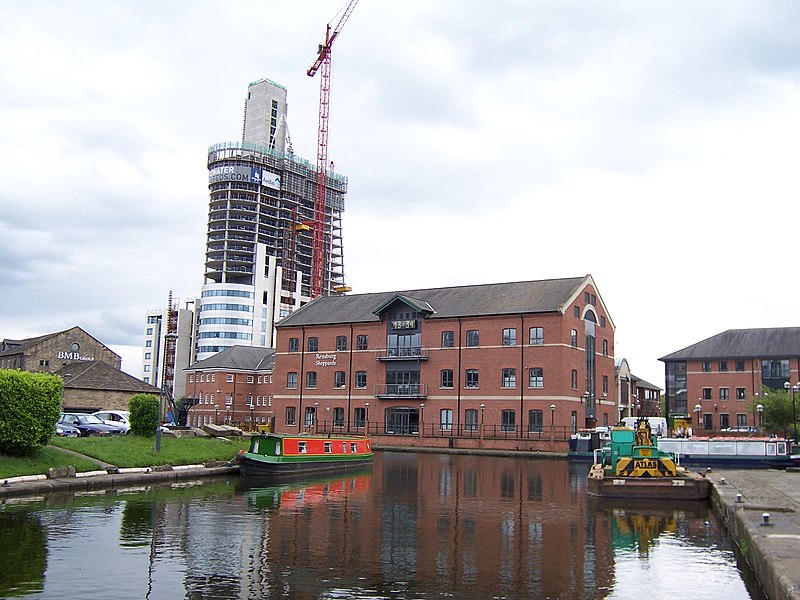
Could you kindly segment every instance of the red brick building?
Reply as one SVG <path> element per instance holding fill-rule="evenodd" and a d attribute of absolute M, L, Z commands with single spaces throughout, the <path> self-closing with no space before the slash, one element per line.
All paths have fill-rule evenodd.
<path fill-rule="evenodd" d="M 614 325 L 591 276 L 575 278 L 321 297 L 298 309 L 278 324 L 272 396 L 276 432 L 293 432 L 320 427 L 330 431 L 363 431 L 366 427 L 373 436 L 410 436 L 448 438 L 451 446 L 470 440 L 490 438 L 498 445 L 535 448 L 538 441 L 565 440 L 574 429 L 616 423 L 619 415 L 615 390 Z"/>
<path fill-rule="evenodd" d="M 715 430 L 759 426 L 757 408 L 765 388 L 778 389 L 800 389 L 800 328 L 739 329 L 726 331 L 661 358 L 666 368 L 666 404 L 670 418 L 681 417 L 692 421 L 694 427 L 700 430 Z"/>
<path fill-rule="evenodd" d="M 275 351 L 269 348 L 242 346 L 234 346 L 186 368 L 186 395 L 192 401 L 186 415 L 186 425 L 198 427 L 209 424 L 228 424 L 251 430 L 258 425 L 271 423 L 273 414 L 271 406 L 272 377 L 275 355 Z"/>

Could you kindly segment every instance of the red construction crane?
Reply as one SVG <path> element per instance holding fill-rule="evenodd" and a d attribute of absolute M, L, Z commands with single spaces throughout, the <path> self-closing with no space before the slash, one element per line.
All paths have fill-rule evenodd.
<path fill-rule="evenodd" d="M 326 27 L 325 42 L 319 45 L 317 58 L 307 72 L 308 77 L 313 77 L 321 68 L 317 160 L 317 176 L 314 209 L 312 245 L 311 299 L 322 295 L 325 256 L 324 227 L 325 222 L 326 184 L 328 164 L 328 127 L 330 88 L 332 44 L 349 18 L 359 0 L 350 0 L 333 31 L 329 22 Z"/>

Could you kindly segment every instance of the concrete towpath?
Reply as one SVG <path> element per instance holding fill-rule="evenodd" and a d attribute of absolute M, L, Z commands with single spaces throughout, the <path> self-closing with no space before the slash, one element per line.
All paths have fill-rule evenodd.
<path fill-rule="evenodd" d="M 790 469 L 785 471 L 750 469 L 746 470 L 715 470 L 707 475 L 713 484 L 712 500 L 719 516 L 728 529 L 771 600 L 800 600 L 800 470 Z"/>

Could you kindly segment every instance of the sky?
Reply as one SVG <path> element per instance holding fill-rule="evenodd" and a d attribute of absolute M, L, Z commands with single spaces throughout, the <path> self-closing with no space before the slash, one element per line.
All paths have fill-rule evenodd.
<path fill-rule="evenodd" d="M 794 0 L 752 1 L 438 0 L 360 0 L 333 46 L 328 157 L 349 180 L 343 224 L 346 282 L 356 293 L 593 275 L 616 329 L 614 357 L 627 359 L 634 374 L 663 388 L 664 368 L 659 358 L 728 329 L 796 326 L 800 276 L 796 275 L 800 120 L 800 4 Z M 266 77 L 288 88 L 288 125 L 295 153 L 315 162 L 320 78 L 306 76 L 328 23 L 335 27 L 346 0 L 232 0 L 0 1 L 0 335 L 0 339 L 34 337 L 78 325 L 123 357 L 122 369 L 139 378 L 146 311 L 165 307 L 169 298 L 194 298 L 202 285 L 208 202 L 206 152 L 213 143 L 240 140 L 247 84 Z"/>

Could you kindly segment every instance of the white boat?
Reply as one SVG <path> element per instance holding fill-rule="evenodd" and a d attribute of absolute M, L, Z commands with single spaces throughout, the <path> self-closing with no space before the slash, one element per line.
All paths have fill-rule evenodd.
<path fill-rule="evenodd" d="M 672 453 L 679 464 L 707 467 L 754 468 L 784 468 L 793 464 L 793 458 L 790 454 L 790 442 L 784 438 L 756 437 L 694 437 L 688 438 L 673 438 L 663 437 L 658 440 L 658 450 Z"/>

